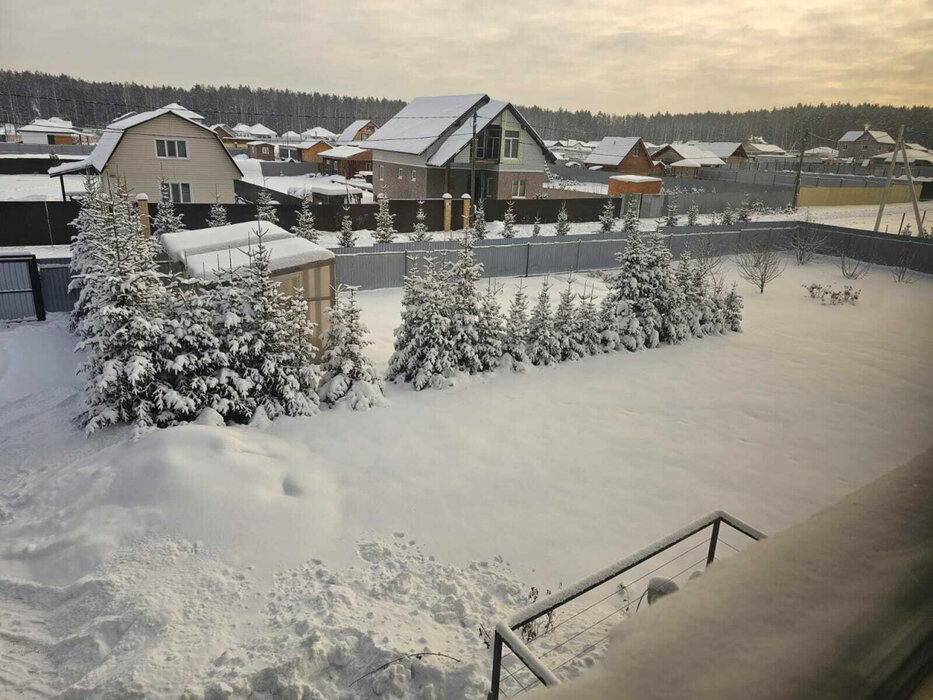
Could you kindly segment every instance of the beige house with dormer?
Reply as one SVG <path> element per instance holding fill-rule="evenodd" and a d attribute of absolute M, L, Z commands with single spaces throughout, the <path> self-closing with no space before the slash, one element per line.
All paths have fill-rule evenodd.
<path fill-rule="evenodd" d="M 217 134 L 207 127 L 185 116 L 181 109 L 163 108 L 126 117 L 108 125 L 92 153 L 82 160 L 64 164 L 48 170 L 51 177 L 59 177 L 65 174 L 89 171 L 99 173 L 106 190 L 116 181 L 124 181 L 133 195 L 146 193 L 151 201 L 158 200 L 162 181 L 167 184 L 170 198 L 177 203 L 213 203 L 216 199 L 223 203 L 235 202 L 234 182 L 243 175 Z"/>

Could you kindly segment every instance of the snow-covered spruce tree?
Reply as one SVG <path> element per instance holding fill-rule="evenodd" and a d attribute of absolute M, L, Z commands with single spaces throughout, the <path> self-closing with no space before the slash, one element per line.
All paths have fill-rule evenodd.
<path fill-rule="evenodd" d="M 614 203 L 611 197 L 609 198 L 604 205 L 599 216 L 599 233 L 606 234 L 612 233 L 614 229 L 615 223 Z"/>
<path fill-rule="evenodd" d="M 623 225 L 622 230 L 626 233 L 631 233 L 639 231 L 639 200 L 633 195 L 629 195 L 628 200 L 623 217 Z"/>
<path fill-rule="evenodd" d="M 298 237 L 303 238 L 313 243 L 317 243 L 320 235 L 315 226 L 314 216 L 312 208 L 312 196 L 306 195 L 302 200 L 298 214 L 296 224 L 291 230 Z"/>
<path fill-rule="evenodd" d="M 337 292 L 334 304 L 327 312 L 331 328 L 321 337 L 325 345 L 321 360 L 323 375 L 318 392 L 321 401 L 330 406 L 344 404 L 354 410 L 365 410 L 385 403 L 383 379 L 375 369 L 372 361 L 364 352 L 364 348 L 372 343 L 366 336 L 368 330 L 360 318 L 360 311 L 355 295 L 356 287 L 341 287 Z"/>
<path fill-rule="evenodd" d="M 504 227 L 502 236 L 505 238 L 514 238 L 516 234 L 516 219 L 514 211 L 514 203 L 511 199 L 507 205 L 503 220 Z"/>
<path fill-rule="evenodd" d="M 256 208 L 256 217 L 258 222 L 264 222 L 275 225 L 279 223 L 276 203 L 273 199 L 271 194 L 268 189 L 263 188 L 259 193 L 255 204 Z"/>
<path fill-rule="evenodd" d="M 166 295 L 155 261 L 155 247 L 153 241 L 144 237 L 140 220 L 124 186 L 118 182 L 111 185 L 112 199 L 108 214 L 109 220 L 99 251 L 103 257 L 85 275 L 82 291 L 86 301 L 85 311 L 76 329 L 80 339 L 77 348 L 88 353 L 78 371 L 84 378 L 85 407 L 78 419 L 88 434 L 106 426 L 120 422 L 132 423 L 138 431 L 155 425 L 159 359 Z"/>
<path fill-rule="evenodd" d="M 554 331 L 554 325 L 550 305 L 550 284 L 546 279 L 538 296 L 537 304 L 533 307 L 528 326 L 528 343 L 526 351 L 530 362 L 536 365 L 548 365 L 558 362 L 560 358 L 560 347 L 558 339 Z"/>
<path fill-rule="evenodd" d="M 720 217 L 720 221 L 722 225 L 733 225 L 735 222 L 735 214 L 730 204 L 726 203 L 725 207 Z"/>
<path fill-rule="evenodd" d="M 394 225 L 395 215 L 390 212 L 389 201 L 386 197 L 381 196 L 378 201 L 378 208 L 375 217 L 376 228 L 373 237 L 375 241 L 382 243 L 392 243 L 397 233 Z"/>
<path fill-rule="evenodd" d="M 620 289 L 610 284 L 607 295 L 603 297 L 600 305 L 599 318 L 600 344 L 604 352 L 626 349 L 632 352 L 643 348 L 645 343 L 645 336 L 628 300 L 620 296 Z"/>
<path fill-rule="evenodd" d="M 454 349 L 451 343 L 449 297 L 446 281 L 438 277 L 434 258 L 425 258 L 423 273 L 406 277 L 402 301 L 402 323 L 395 330 L 395 350 L 389 361 L 387 377 L 391 379 L 401 378 L 405 381 L 411 382 L 416 390 L 447 387 L 455 370 Z"/>
<path fill-rule="evenodd" d="M 692 263 L 692 257 L 689 250 L 684 249 L 675 274 L 677 283 L 683 291 L 682 315 L 690 334 L 695 337 L 699 337 L 705 334 L 703 327 L 703 314 L 706 292 L 705 276 L 701 275 L 698 277 Z"/>
<path fill-rule="evenodd" d="M 490 281 L 486 291 L 480 298 L 479 315 L 477 327 L 478 336 L 477 353 L 482 371 L 490 371 L 499 366 L 503 354 L 504 324 L 500 305 L 497 298 L 502 288 L 495 285 Z"/>
<path fill-rule="evenodd" d="M 449 282 L 448 295 L 452 296 L 448 307 L 450 311 L 450 335 L 456 368 L 471 374 L 482 371 L 483 367 L 478 353 L 479 335 L 480 299 L 475 287 L 482 275 L 483 267 L 475 260 L 475 251 L 471 233 L 468 228 L 464 233 L 458 258 L 450 267 L 448 276 Z"/>
<path fill-rule="evenodd" d="M 503 363 L 509 363 L 513 369 L 520 370 L 528 360 L 527 352 L 528 332 L 528 299 L 524 291 L 524 286 L 521 281 L 512 299 L 506 321 L 505 333 L 503 343 Z"/>
<path fill-rule="evenodd" d="M 215 194 L 215 201 L 211 206 L 209 212 L 208 227 L 216 227 L 228 225 L 229 221 L 228 220 L 226 207 L 220 202 L 219 194 Z"/>
<path fill-rule="evenodd" d="M 574 295 L 572 289 L 572 282 L 568 282 L 566 289 L 559 294 L 559 302 L 555 313 L 553 326 L 559 349 L 559 361 L 579 360 L 584 354 L 578 343 L 577 334 L 577 323 L 574 305 Z"/>
<path fill-rule="evenodd" d="M 647 245 L 650 255 L 651 266 L 649 268 L 650 277 L 655 296 L 655 306 L 661 315 L 660 341 L 664 342 L 679 343 L 691 337 L 690 324 L 685 314 L 686 299 L 684 290 L 678 282 L 675 270 L 672 265 L 672 255 L 665 237 L 658 230 L 647 235 Z"/>
<path fill-rule="evenodd" d="M 110 198 L 103 192 L 100 177 L 87 172 L 84 177 L 84 195 L 81 199 L 78 216 L 69 224 L 77 230 L 71 242 L 71 267 L 72 278 L 68 288 L 69 292 L 78 292 L 78 298 L 70 314 L 70 330 L 75 331 L 88 306 L 93 304 L 88 294 L 83 291 L 85 275 L 102 265 L 110 262 L 107 256 L 107 246 L 113 239 L 110 229 L 112 222 L 109 206 Z"/>
<path fill-rule="evenodd" d="M 666 213 L 664 221 L 664 225 L 670 227 L 675 227 L 678 225 L 677 204 L 677 199 L 676 195 L 668 195 Z"/>
<path fill-rule="evenodd" d="M 338 239 L 338 244 L 342 247 L 355 247 L 355 237 L 351 218 L 349 214 L 349 206 L 344 204 L 343 209 L 344 213 L 341 222 L 341 228 Z"/>
<path fill-rule="evenodd" d="M 750 201 L 749 195 L 746 194 L 743 198 L 741 203 L 737 211 L 736 217 L 739 222 L 747 222 L 751 221 L 752 215 L 752 205 Z"/>
<path fill-rule="evenodd" d="M 636 339 L 636 347 L 656 347 L 661 339 L 663 320 L 661 312 L 658 307 L 659 283 L 657 251 L 653 243 L 649 244 L 637 230 L 629 234 L 623 251 L 616 256 L 619 263 L 619 268 L 607 276 L 608 298 L 613 303 L 625 301 L 624 311 L 633 313 L 642 337 Z"/>
<path fill-rule="evenodd" d="M 533 222 L 532 233 L 532 237 L 539 237 L 541 234 L 541 224 L 539 216 L 535 216 Z"/>
<path fill-rule="evenodd" d="M 699 214 L 699 209 L 695 199 L 694 199 L 687 211 L 687 219 L 688 225 L 692 226 L 696 225 L 698 220 Z"/>
<path fill-rule="evenodd" d="M 230 299 L 237 305 L 223 316 L 227 333 L 221 337 L 221 349 L 228 355 L 229 369 L 252 388 L 242 407 L 236 407 L 224 417 L 247 423 L 261 407 L 270 420 L 280 415 L 313 415 L 317 410 L 318 398 L 316 392 L 319 373 L 314 361 L 317 352 L 312 342 L 315 325 L 307 317 L 308 303 L 299 287 L 289 296 L 280 291 L 278 282 L 272 279 L 269 261 L 269 250 L 262 241 L 266 233 L 260 221 L 253 236 L 257 243 L 249 250 L 249 263 L 245 271 L 234 274 L 234 289 Z"/>
<path fill-rule="evenodd" d="M 160 196 L 157 209 L 157 215 L 152 218 L 152 234 L 158 242 L 163 234 L 184 230 L 186 229 L 184 224 L 182 215 L 175 210 L 174 204 L 171 198 L 168 183 L 164 182 L 160 182 Z"/>
<path fill-rule="evenodd" d="M 566 203 L 562 203 L 557 217 L 557 221 L 555 227 L 555 235 L 560 236 L 564 236 L 568 235 L 570 231 L 569 216 L 566 207 Z"/>
<path fill-rule="evenodd" d="M 575 314 L 575 333 L 576 343 L 580 350 L 581 355 L 594 355 L 600 353 L 602 348 L 599 314 L 595 301 L 592 288 L 588 295 L 585 290 L 581 298 L 581 302 Z"/>
<path fill-rule="evenodd" d="M 216 333 L 215 298 L 216 284 L 174 275 L 167 285 L 167 310 L 163 324 L 162 342 L 159 351 L 160 362 L 158 387 L 154 401 L 156 426 L 165 427 L 194 420 L 203 408 L 210 407 L 222 414 L 223 383 L 231 379 L 226 373 L 227 355 L 221 350 L 221 340 Z"/>
<path fill-rule="evenodd" d="M 737 283 L 734 282 L 729 292 L 725 295 L 723 307 L 724 311 L 724 323 L 727 330 L 735 332 L 742 332 L 741 324 L 743 315 L 744 302 L 738 292 Z"/>
<path fill-rule="evenodd" d="M 415 242 L 425 242 L 432 239 L 428 231 L 426 223 L 426 215 L 424 209 L 424 200 L 418 200 L 418 207 L 415 218 L 415 222 L 413 232 L 409 236 L 410 241 Z"/>
<path fill-rule="evenodd" d="M 485 217 L 485 213 L 484 206 L 481 199 L 476 201 L 474 208 L 474 219 L 472 225 L 472 233 L 475 238 L 479 240 L 484 240 L 487 236 L 487 223 Z"/>

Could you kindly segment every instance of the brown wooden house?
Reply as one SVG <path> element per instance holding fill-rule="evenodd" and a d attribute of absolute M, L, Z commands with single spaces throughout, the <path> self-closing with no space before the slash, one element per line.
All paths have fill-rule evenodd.
<path fill-rule="evenodd" d="M 604 137 L 599 143 L 596 148 L 585 160 L 585 164 L 591 168 L 627 174 L 654 175 L 657 169 L 653 164 L 643 140 L 638 137 Z"/>
<path fill-rule="evenodd" d="M 320 154 L 322 161 L 322 173 L 332 175 L 341 175 L 347 178 L 353 177 L 359 171 L 372 171 L 372 151 L 351 145 L 342 145 L 325 151 Z"/>
<path fill-rule="evenodd" d="M 371 120 L 363 119 L 355 121 L 343 130 L 336 140 L 339 145 L 366 140 L 375 132 L 377 127 Z"/>
<path fill-rule="evenodd" d="M 250 158 L 268 161 L 274 161 L 276 148 L 275 144 L 265 141 L 260 140 L 247 142 L 247 147 L 248 157 Z"/>
<path fill-rule="evenodd" d="M 321 153 L 331 150 L 331 144 L 324 140 L 320 139 L 316 139 L 290 145 L 280 145 L 280 157 L 284 160 L 288 159 L 299 162 L 322 163 Z"/>

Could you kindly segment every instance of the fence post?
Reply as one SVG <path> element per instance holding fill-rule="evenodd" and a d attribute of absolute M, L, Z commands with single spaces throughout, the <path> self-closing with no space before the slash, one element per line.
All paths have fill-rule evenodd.
<path fill-rule="evenodd" d="M 46 319 L 40 274 L 36 257 L 33 255 L 28 263 L 29 272 L 35 313 L 38 321 L 45 321 Z"/>
<path fill-rule="evenodd" d="M 444 231 L 448 233 L 451 231 L 452 205 L 452 196 L 448 193 L 444 193 L 442 198 L 443 200 L 443 213 Z"/>
<path fill-rule="evenodd" d="M 151 237 L 150 220 L 148 206 L 148 196 L 144 193 L 139 193 L 136 198 L 138 204 L 140 220 L 142 224 L 144 237 L 147 239 Z"/>
<path fill-rule="evenodd" d="M 721 519 L 717 519 L 713 524 L 706 565 L 707 567 L 714 561 L 720 527 Z"/>
<path fill-rule="evenodd" d="M 501 672 L 502 646 L 502 639 L 497 630 L 494 635 L 493 654 L 493 662 L 490 693 L 487 700 L 498 700 L 499 696 L 499 688 Z"/>
<path fill-rule="evenodd" d="M 577 247 L 575 267 L 575 272 L 579 272 L 580 268 L 580 264 L 582 247 L 582 239 L 577 241 Z"/>
<path fill-rule="evenodd" d="M 464 193 L 462 196 L 463 209 L 462 214 L 462 223 L 464 231 L 470 227 L 470 213 L 471 197 L 469 193 Z"/>
<path fill-rule="evenodd" d="M 530 256 L 531 244 L 530 242 L 526 244 L 526 250 L 525 273 L 525 277 L 529 277 L 529 266 Z"/>

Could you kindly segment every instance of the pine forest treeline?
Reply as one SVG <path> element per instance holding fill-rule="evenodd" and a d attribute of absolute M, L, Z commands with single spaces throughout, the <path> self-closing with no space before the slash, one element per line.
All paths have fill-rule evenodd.
<path fill-rule="evenodd" d="M 175 101 L 202 114 L 209 123 L 262 122 L 279 133 L 319 126 L 338 132 L 354 119 L 369 118 L 381 125 L 405 105 L 405 101 L 370 97 L 348 97 L 315 92 L 233 86 L 196 85 L 189 89 L 166 86 L 149 86 L 133 83 L 99 82 L 35 72 L 0 70 L 0 121 L 21 125 L 35 117 L 61 116 L 81 127 L 100 128 L 124 112 L 151 109 Z M 619 115 L 583 110 L 547 109 L 536 106 L 518 106 L 544 139 L 573 138 L 592 141 L 606 135 L 637 135 L 656 143 L 690 139 L 709 140 L 744 140 L 754 135 L 787 148 L 798 144 L 805 128 L 815 134 L 810 146 L 830 145 L 846 130 L 861 128 L 864 124 L 896 134 L 899 124 L 906 124 L 907 140 L 933 147 L 933 106 L 898 107 L 889 105 L 836 103 L 794 106 L 736 112 L 668 113 Z"/>

